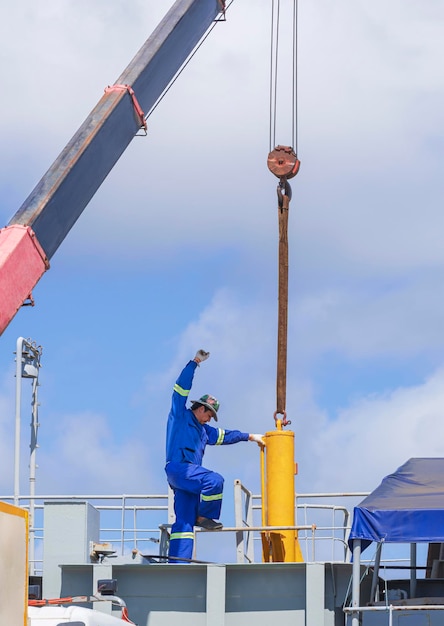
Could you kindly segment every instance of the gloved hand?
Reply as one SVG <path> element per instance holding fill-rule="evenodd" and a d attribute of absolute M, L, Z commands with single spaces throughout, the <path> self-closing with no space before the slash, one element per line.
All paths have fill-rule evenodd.
<path fill-rule="evenodd" d="M 252 441 L 256 442 L 261 448 L 264 447 L 265 447 L 265 441 L 262 434 L 249 434 L 249 440 Z"/>
<path fill-rule="evenodd" d="M 199 350 L 198 350 L 194 359 L 198 364 L 203 361 L 209 358 L 210 353 L 201 349 Z"/>

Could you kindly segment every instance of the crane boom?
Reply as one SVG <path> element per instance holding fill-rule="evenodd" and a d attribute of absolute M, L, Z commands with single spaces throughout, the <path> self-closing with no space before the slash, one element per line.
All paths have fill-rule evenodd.
<path fill-rule="evenodd" d="M 5 228 L 0 231 L 0 335 L 4 331 L 19 309 L 30 296 L 33 288 L 49 266 L 49 261 L 81 214 L 140 128 L 152 108 L 216 18 L 224 9 L 224 0 L 177 0 L 161 22 L 111 88 L 107 89 L 98 103 Z"/>

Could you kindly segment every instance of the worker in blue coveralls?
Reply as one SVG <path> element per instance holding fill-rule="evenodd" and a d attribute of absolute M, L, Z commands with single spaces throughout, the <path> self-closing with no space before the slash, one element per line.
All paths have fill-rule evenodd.
<path fill-rule="evenodd" d="M 208 425 L 211 419 L 218 421 L 219 402 L 212 395 L 205 395 L 196 401 L 191 399 L 191 407 L 187 409 L 186 404 L 191 388 L 195 371 L 198 365 L 209 357 L 209 353 L 199 349 L 194 359 L 189 361 L 180 374 L 174 386 L 171 409 L 168 418 L 166 440 L 166 471 L 168 482 L 174 493 L 174 508 L 176 519 L 171 529 L 169 551 L 170 562 L 187 562 L 192 558 L 194 538 L 194 525 L 209 530 L 219 530 L 223 527 L 219 520 L 222 502 L 222 497 L 224 478 L 220 475 L 201 466 L 206 445 L 224 445 L 237 443 L 241 441 L 253 441 L 264 447 L 263 435 L 245 433 L 237 430 L 225 430 Z"/>

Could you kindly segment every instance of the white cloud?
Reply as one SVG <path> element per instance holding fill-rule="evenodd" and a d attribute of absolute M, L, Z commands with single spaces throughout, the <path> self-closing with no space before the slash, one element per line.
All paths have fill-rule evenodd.
<path fill-rule="evenodd" d="M 444 370 L 440 368 L 419 385 L 398 388 L 382 394 L 361 398 L 340 412 L 335 419 L 322 423 L 322 429 L 312 433 L 313 441 L 311 451 L 313 456 L 310 469 L 312 483 L 317 489 L 359 491 L 374 489 L 386 474 L 390 473 L 411 457 L 442 457 L 443 451 L 444 422 L 442 409 L 444 401 Z"/>
<path fill-rule="evenodd" d="M 96 494 L 142 493 L 155 492 L 159 482 L 153 479 L 153 473 L 159 474 L 159 468 L 151 466 L 146 440 L 136 430 L 131 428 L 131 423 L 125 415 L 121 417 L 128 427 L 114 432 L 108 416 L 85 412 L 57 416 L 49 415 L 47 422 L 57 420 L 56 426 L 46 427 L 46 433 L 40 433 L 44 452 L 40 455 L 38 483 L 40 492 L 65 494 L 69 493 Z"/>
<path fill-rule="evenodd" d="M 442 338 L 441 333 L 444 302 L 442 296 L 440 286 L 442 282 L 441 274 L 429 272 L 428 276 L 384 285 L 379 284 L 355 285 L 336 289 L 326 288 L 297 296 L 296 288 L 290 303 L 290 345 L 295 345 L 303 356 L 311 361 L 331 350 L 351 359 L 389 358 L 393 359 L 410 358 L 427 354 L 434 359 L 439 358 L 442 351 Z"/>

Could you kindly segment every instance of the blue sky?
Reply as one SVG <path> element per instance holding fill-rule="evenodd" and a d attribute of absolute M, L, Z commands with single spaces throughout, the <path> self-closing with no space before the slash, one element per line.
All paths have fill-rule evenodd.
<path fill-rule="evenodd" d="M 225 23 L 219 25 L 149 120 L 147 138 L 135 138 L 53 258 L 51 267 L 34 291 L 36 307 L 21 310 L 0 339 L 0 493 L 13 493 L 14 353 L 17 336 L 30 337 L 42 346 L 37 493 L 157 493 L 166 490 L 163 469 L 164 430 L 172 386 L 182 366 L 202 347 L 212 355 L 197 371 L 194 395 L 212 393 L 221 400 L 220 425 L 256 433 L 274 430 L 277 304 L 277 244 L 276 179 L 267 171 L 270 1 L 236 0 Z M 299 2 L 299 174 L 292 182 L 289 235 L 290 253 L 287 412 L 295 432 L 298 491 L 371 490 L 387 474 L 413 456 L 443 456 L 444 357 L 444 273 L 443 220 L 444 92 L 442 23 L 444 10 L 441 2 L 321 0 Z M 14 5 L 0 1 L 0 61 L 2 68 L 0 202 L 0 224 L 5 226 L 102 95 L 123 70 L 169 8 L 169 1 L 22 0 Z M 225 475 L 228 494 L 235 477 L 259 492 L 259 453 L 254 443 L 207 452 L 206 464 Z M 22 430 L 24 459 L 29 446 L 27 415 Z M 285 122 L 276 143 L 289 144 Z M 22 491 L 28 491 L 24 461 Z"/>

